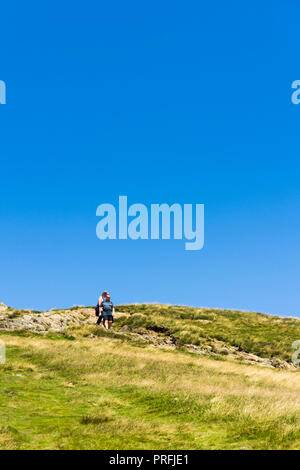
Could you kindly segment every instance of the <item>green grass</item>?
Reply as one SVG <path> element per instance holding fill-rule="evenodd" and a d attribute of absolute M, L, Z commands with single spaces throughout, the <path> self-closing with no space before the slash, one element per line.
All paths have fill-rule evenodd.
<path fill-rule="evenodd" d="M 113 331 L 107 332 L 102 328 L 85 325 L 73 327 L 62 333 L 36 334 L 28 331 L 0 332 L 0 339 L 5 342 L 7 351 L 7 365 L 0 365 L 0 449 L 251 449 L 300 449 L 300 376 L 298 371 L 279 370 L 244 364 L 224 357 L 211 358 L 190 353 L 179 348 L 182 344 L 209 345 L 213 348 L 216 343 L 237 347 L 241 350 L 272 358 L 276 357 L 291 361 L 291 343 L 300 338 L 300 320 L 273 317 L 257 313 L 157 305 L 121 305 L 116 309 L 127 314 L 116 319 Z M 143 333 L 156 332 L 161 336 L 169 337 L 179 347 L 174 350 L 164 350 L 145 343 L 139 337 L 125 333 L 124 325 L 130 332 Z"/>
<path fill-rule="evenodd" d="M 217 361 L 178 351 L 165 351 L 148 347 L 141 348 L 113 337 L 111 333 L 101 330 L 103 335 L 96 338 L 77 337 L 76 341 L 38 336 L 0 335 L 7 346 L 7 364 L 0 367 L 0 448 L 7 449 L 246 449 L 294 449 L 300 447 L 300 379 L 297 372 L 280 371 L 244 365 L 228 361 Z M 84 327 L 91 332 L 95 327 Z"/>
<path fill-rule="evenodd" d="M 197 346 L 214 345 L 215 341 L 221 341 L 227 345 L 236 347 L 240 350 L 267 358 L 277 358 L 290 361 L 292 352 L 291 346 L 294 341 L 300 338 L 300 320 L 293 318 L 284 318 L 252 312 L 245 312 L 229 310 L 222 310 L 190 307 L 138 304 L 136 305 L 119 305 L 117 310 L 130 314 L 129 318 L 124 317 L 118 321 L 117 326 L 128 325 L 132 331 L 137 331 L 141 328 L 157 331 L 173 337 L 177 345 L 186 344 L 192 344 Z"/>

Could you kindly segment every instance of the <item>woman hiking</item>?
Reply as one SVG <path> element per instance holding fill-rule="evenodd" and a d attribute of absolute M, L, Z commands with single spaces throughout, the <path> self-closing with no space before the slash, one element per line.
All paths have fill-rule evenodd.
<path fill-rule="evenodd" d="M 111 301 L 110 294 L 106 292 L 106 296 L 105 298 L 101 303 L 101 315 L 103 316 L 104 326 L 108 331 L 111 327 L 113 322 L 113 316 L 115 312 L 114 306 L 112 302 Z"/>
<path fill-rule="evenodd" d="M 103 300 L 105 300 L 108 293 L 107 291 L 103 291 L 101 295 L 98 300 L 98 303 L 96 309 L 96 316 L 98 316 L 97 324 L 100 325 L 103 318 L 101 311 L 101 304 Z"/>

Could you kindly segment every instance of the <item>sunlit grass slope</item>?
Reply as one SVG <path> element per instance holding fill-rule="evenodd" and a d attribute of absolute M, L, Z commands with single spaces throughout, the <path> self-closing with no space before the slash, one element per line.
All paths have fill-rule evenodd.
<path fill-rule="evenodd" d="M 135 305 L 120 305 L 117 310 L 130 314 L 129 318 L 118 319 L 118 325 L 127 325 L 134 331 L 142 327 L 163 332 L 174 337 L 177 345 L 190 343 L 199 346 L 210 345 L 214 347 L 215 340 L 221 341 L 230 346 L 234 346 L 243 351 L 267 358 L 275 357 L 291 362 L 292 343 L 300 338 L 300 320 L 296 318 L 281 317 L 252 312 L 240 311 L 161 305 L 137 304 Z"/>
<path fill-rule="evenodd" d="M 101 336 L 95 336 L 95 326 L 84 326 L 73 330 L 72 340 L 60 335 L 51 337 L 35 335 L 22 336 L 16 333 L 0 334 L 7 347 L 7 365 L 0 365 L 0 448 L 7 449 L 287 449 L 300 449 L 300 377 L 297 371 L 285 371 L 208 358 L 187 352 L 163 350 L 152 346 L 142 346 L 114 337 L 111 333 L 101 330 Z M 182 318 L 174 317 L 172 327 L 178 335 L 184 334 L 185 328 Z M 150 315 L 149 321 L 172 322 L 158 312 Z M 223 332 L 231 338 L 238 338 L 238 332 Z M 224 325 L 234 320 L 224 314 Z M 177 320 L 184 330 L 178 331 Z M 223 333 L 220 327 L 213 334 Z M 135 321 L 133 316 L 126 321 Z"/>

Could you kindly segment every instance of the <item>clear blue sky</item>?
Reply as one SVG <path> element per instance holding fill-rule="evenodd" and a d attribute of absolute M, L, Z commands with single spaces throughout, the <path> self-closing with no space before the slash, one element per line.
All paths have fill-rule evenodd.
<path fill-rule="evenodd" d="M 0 38 L 1 49 L 0 78 L 7 83 L 7 105 L 0 105 L 1 161 L 0 205 L 0 300 L 12 306 L 40 309 L 94 303 L 103 287 L 109 289 L 115 302 L 158 302 L 252 310 L 287 315 L 300 315 L 300 201 L 299 192 L 300 170 L 300 106 L 291 104 L 291 82 L 300 78 L 299 2 L 275 1 L 150 1 L 34 1 L 2 3 Z M 127 195 L 130 203 L 204 203 L 206 212 L 205 248 L 198 252 L 185 251 L 183 241 L 101 241 L 96 238 L 96 207 L 103 202 L 116 203 L 119 195 Z"/>

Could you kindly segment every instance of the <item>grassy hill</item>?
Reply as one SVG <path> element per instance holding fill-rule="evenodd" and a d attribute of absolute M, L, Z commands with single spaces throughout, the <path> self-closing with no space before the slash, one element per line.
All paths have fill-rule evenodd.
<path fill-rule="evenodd" d="M 291 360 L 291 346 L 294 341 L 300 339 L 300 320 L 295 318 L 285 318 L 258 313 L 230 310 L 211 309 L 174 306 L 150 305 L 120 305 L 117 310 L 130 314 L 130 318 L 119 319 L 119 324 L 127 324 L 131 329 L 136 330 L 141 327 L 158 331 L 162 331 L 167 335 L 172 335 L 178 345 L 189 343 L 199 346 L 209 346 L 213 348 L 217 341 L 222 342 L 226 345 L 237 347 L 239 350 L 269 358 L 279 358 L 287 361 Z"/>
<path fill-rule="evenodd" d="M 87 309 L 73 308 L 70 313 L 78 312 L 82 322 L 59 331 L 49 331 L 38 334 L 26 329 L 10 331 L 6 328 L 9 323 L 26 316 L 29 312 L 8 310 L 5 330 L 0 318 L 0 339 L 6 343 L 7 363 L 0 366 L 0 448 L 11 449 L 300 449 L 300 377 L 298 369 L 288 370 L 292 355 L 291 343 L 300 338 L 300 321 L 247 312 L 154 305 L 118 305 L 118 312 L 113 332 L 106 332 L 102 327 L 95 327 L 92 308 L 88 319 Z M 55 310 L 56 317 L 68 315 L 68 311 Z M 254 361 L 253 355 L 267 359 L 267 363 Z M 247 364 L 252 358 L 255 363 Z"/>

